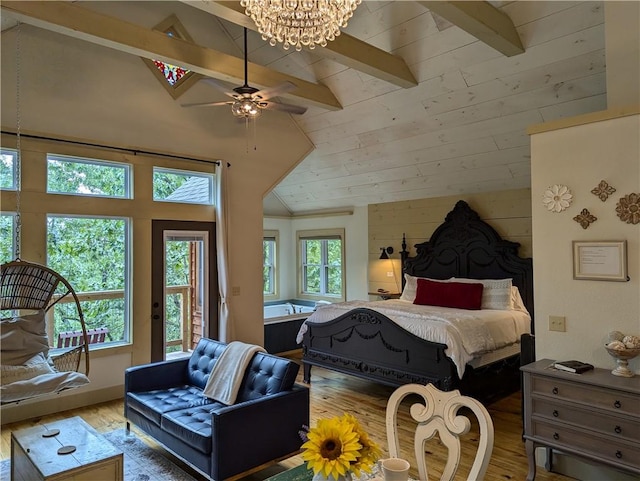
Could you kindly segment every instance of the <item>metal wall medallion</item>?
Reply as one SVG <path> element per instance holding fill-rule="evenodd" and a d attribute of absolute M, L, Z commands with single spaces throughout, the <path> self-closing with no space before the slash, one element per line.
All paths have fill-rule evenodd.
<path fill-rule="evenodd" d="M 587 229 L 590 225 L 592 223 L 596 221 L 597 217 L 593 216 L 589 211 L 590 210 L 586 209 L 582 209 L 581 213 L 573 218 L 573 220 L 579 223 L 583 229 Z"/>
<path fill-rule="evenodd" d="M 590 191 L 599 198 L 603 202 L 607 200 L 609 196 L 616 192 L 616 189 L 611 186 L 605 181 L 601 180 L 597 187 L 594 188 Z"/>
<path fill-rule="evenodd" d="M 620 198 L 616 206 L 616 211 L 619 218 L 624 222 L 631 224 L 636 224 L 640 223 L 640 193 L 632 193 Z"/>

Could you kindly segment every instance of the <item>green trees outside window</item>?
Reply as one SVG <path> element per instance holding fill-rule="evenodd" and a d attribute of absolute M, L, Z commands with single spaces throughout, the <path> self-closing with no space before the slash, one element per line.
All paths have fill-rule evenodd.
<path fill-rule="evenodd" d="M 343 290 L 342 241 L 340 238 L 335 238 L 316 239 L 306 238 L 301 240 L 302 264 L 302 290 L 303 294 L 314 294 L 322 296 L 343 296 Z"/>
<path fill-rule="evenodd" d="M 276 295 L 275 284 L 275 252 L 276 242 L 275 238 L 263 238 L 263 295 Z"/>

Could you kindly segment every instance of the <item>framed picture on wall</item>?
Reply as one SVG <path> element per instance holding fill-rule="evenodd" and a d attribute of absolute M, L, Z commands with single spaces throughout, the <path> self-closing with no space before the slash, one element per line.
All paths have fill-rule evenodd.
<path fill-rule="evenodd" d="M 579 280 L 595 280 L 616 281 L 625 282 L 629 280 L 627 272 L 627 256 L 626 241 L 573 241 L 573 265 L 574 269 L 573 278 Z"/>

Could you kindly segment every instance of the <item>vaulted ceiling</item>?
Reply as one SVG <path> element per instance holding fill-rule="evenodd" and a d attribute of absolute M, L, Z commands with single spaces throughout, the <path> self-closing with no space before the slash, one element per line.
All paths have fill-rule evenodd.
<path fill-rule="evenodd" d="M 296 214 L 341 210 L 373 203 L 530 187 L 529 125 L 606 108 L 604 13 L 603 2 L 547 1 L 490 2 L 362 1 L 343 34 L 325 48 L 299 52 L 267 45 L 237 2 L 210 1 L 158 2 L 14 2 L 2 1 L 2 30 L 9 28 L 18 21 L 140 56 L 164 60 L 236 86 L 243 82 L 242 26 L 249 28 L 249 83 L 260 88 L 291 80 L 298 88 L 282 97 L 283 101 L 308 107 L 306 114 L 291 116 L 316 148 L 279 183 L 265 201 L 265 214 Z M 192 8 L 218 35 L 207 45 L 170 38 L 152 29 L 162 18 L 154 10 L 166 12 L 173 3 L 176 9 Z M 229 100 L 216 89 L 202 90 L 188 98 L 190 102 Z"/>

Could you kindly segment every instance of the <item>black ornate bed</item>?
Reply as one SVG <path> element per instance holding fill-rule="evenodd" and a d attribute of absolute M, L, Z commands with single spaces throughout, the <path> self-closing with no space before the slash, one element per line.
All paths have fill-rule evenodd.
<path fill-rule="evenodd" d="M 303 337 L 304 381 L 310 383 L 312 366 L 319 366 L 392 386 L 397 386 L 409 383 L 433 384 L 443 390 L 460 389 L 463 393 L 488 401 L 519 389 L 520 354 L 516 354 L 476 369 L 467 364 L 463 378 L 459 379 L 454 363 L 445 354 L 446 345 L 424 340 L 406 331 L 381 313 L 367 308 L 356 308 L 326 323 L 307 323 L 307 331 Z M 452 277 L 480 279 L 495 279 L 512 278 L 532 319 L 531 328 L 533 334 L 533 284 L 532 259 L 518 257 L 519 243 L 502 239 L 497 232 L 463 201 L 458 201 L 443 223 L 434 232 L 429 241 L 415 245 L 417 252 L 415 257 L 409 257 L 403 245 L 403 271 L 410 275 L 435 279 L 448 279 Z"/>

